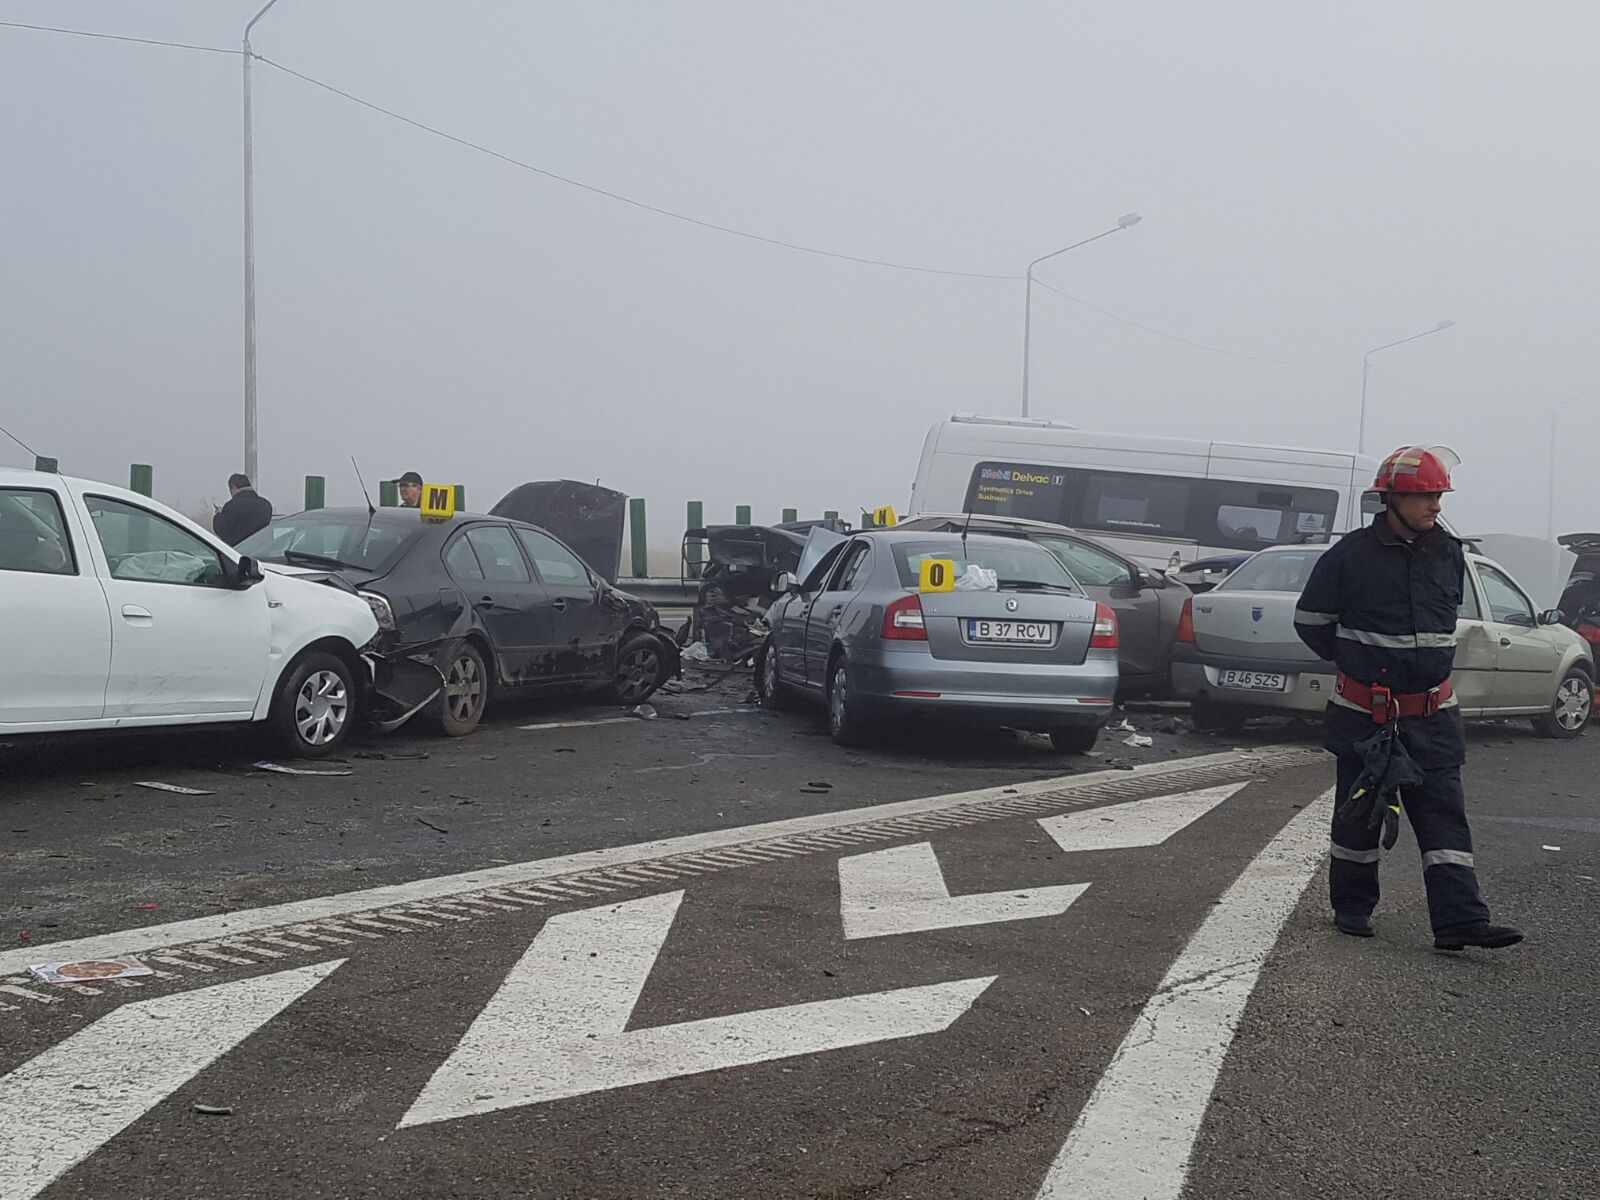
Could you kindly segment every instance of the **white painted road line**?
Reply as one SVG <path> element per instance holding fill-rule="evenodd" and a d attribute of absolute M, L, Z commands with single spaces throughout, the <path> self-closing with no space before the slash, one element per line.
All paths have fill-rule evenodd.
<path fill-rule="evenodd" d="M 624 1031 L 669 931 L 683 895 L 681 891 L 551 917 L 400 1123 L 401 1128 L 470 1116 L 648 1082 L 942 1031 L 965 1013 L 995 977 L 983 977 L 759 1010 L 653 1028 Z"/>
<path fill-rule="evenodd" d="M 1296 815 L 1243 871 L 1201 925 L 1149 1001 L 1092 1093 L 1038 1194 L 1039 1200 L 1180 1200 L 1195 1141 L 1228 1050 L 1264 962 L 1325 854 L 1332 800 L 1331 790 Z"/>
<path fill-rule="evenodd" d="M 342 963 L 338 960 L 125 1005 L 0 1078 L 0 1200 L 29 1200 L 316 985 Z"/>
<path fill-rule="evenodd" d="M 925 842 L 842 858 L 839 862 L 840 910 L 845 939 L 851 940 L 1060 915 L 1088 889 L 1088 883 L 976 894 L 951 897 L 931 843 Z"/>
<path fill-rule="evenodd" d="M 1039 823 L 1064 851 L 1096 851 L 1147 847 L 1160 844 L 1212 810 L 1253 781 L 1247 781 L 1185 793 L 1140 800 L 1041 819 Z"/>
<path fill-rule="evenodd" d="M 346 916 L 390 906 L 415 906 L 472 891 L 528 884 L 561 876 L 787 837 L 818 834 L 842 827 L 970 806 L 1003 803 L 1020 796 L 1043 796 L 1103 785 L 1160 780 L 1165 775 L 1237 764 L 1242 769 L 1283 759 L 1293 763 L 1305 756 L 1295 750 L 1275 754 L 1230 752 L 1139 766 L 1131 771 L 1110 771 L 848 809 L 528 861 L 268 906 L 22 948 L 0 951 L 0 976 L 18 972 L 44 959 L 67 961 L 143 953 L 249 934 L 253 931 Z M 427 915 L 460 922 L 469 918 L 440 910 Z M 213 950 L 206 957 L 224 957 Z"/>

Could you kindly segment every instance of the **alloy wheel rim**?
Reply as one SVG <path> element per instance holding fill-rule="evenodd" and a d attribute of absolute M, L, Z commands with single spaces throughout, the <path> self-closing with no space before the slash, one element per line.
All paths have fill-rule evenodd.
<path fill-rule="evenodd" d="M 305 744 L 312 746 L 324 746 L 336 740 L 348 721 L 350 709 L 349 695 L 345 682 L 336 672 L 324 670 L 311 673 L 302 684 L 297 694 L 294 710 L 294 723 L 298 735 Z"/>
<path fill-rule="evenodd" d="M 482 683 L 476 660 L 470 656 L 463 655 L 452 664 L 446 692 L 452 718 L 462 722 L 469 720 L 476 712 L 481 702 Z"/>
<path fill-rule="evenodd" d="M 642 696 L 659 673 L 657 658 L 652 650 L 642 647 L 629 654 L 623 661 L 618 671 L 619 692 L 625 701 L 631 701 Z"/>
<path fill-rule="evenodd" d="M 829 710 L 830 720 L 835 731 L 843 727 L 847 713 L 846 690 L 847 675 L 845 669 L 842 667 L 837 669 L 833 677 L 833 685 L 830 691 Z"/>

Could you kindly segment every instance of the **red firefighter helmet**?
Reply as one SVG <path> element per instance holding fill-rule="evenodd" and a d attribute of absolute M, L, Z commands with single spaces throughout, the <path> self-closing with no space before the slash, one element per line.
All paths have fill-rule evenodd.
<path fill-rule="evenodd" d="M 1381 493 L 1439 493 L 1453 491 L 1450 470 L 1459 464 L 1460 458 L 1446 446 L 1413 446 L 1398 448 L 1383 461 L 1379 468 L 1372 490 Z"/>

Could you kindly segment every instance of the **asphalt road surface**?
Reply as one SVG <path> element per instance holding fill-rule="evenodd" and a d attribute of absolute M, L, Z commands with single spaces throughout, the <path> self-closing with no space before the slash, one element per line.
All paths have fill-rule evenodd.
<path fill-rule="evenodd" d="M 1149 748 L 1109 734 L 1098 758 L 1061 758 L 1039 739 L 912 734 L 865 752 L 836 750 L 811 719 L 753 712 L 740 693 L 661 698 L 654 721 L 574 705 L 515 707 L 461 742 L 406 735 L 355 745 L 329 776 L 286 776 L 254 767 L 262 751 L 246 735 L 187 735 L 0 749 L 0 1197 L 1038 1197 L 1058 1200 L 1241 1197 L 1592 1197 L 1600 1194 L 1600 1003 L 1592 961 L 1600 887 L 1599 742 L 1546 743 L 1511 725 L 1475 729 L 1468 779 L 1481 875 L 1497 915 L 1526 927 L 1530 941 L 1504 953 L 1434 954 L 1410 836 L 1390 856 L 1375 940 L 1331 933 L 1323 894 L 1330 765 L 1307 728 L 1273 723 L 1221 741 L 1184 733 L 1164 710 L 1132 715 Z M 90 984 L 41 984 L 29 965 L 136 955 L 157 974 Z"/>

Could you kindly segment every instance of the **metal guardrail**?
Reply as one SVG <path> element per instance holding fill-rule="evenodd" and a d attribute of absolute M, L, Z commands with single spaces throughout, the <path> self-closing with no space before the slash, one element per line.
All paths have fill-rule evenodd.
<path fill-rule="evenodd" d="M 661 608 L 692 608 L 698 596 L 698 583 L 694 581 L 685 582 L 675 578 L 620 578 L 617 583 L 618 588 Z"/>

